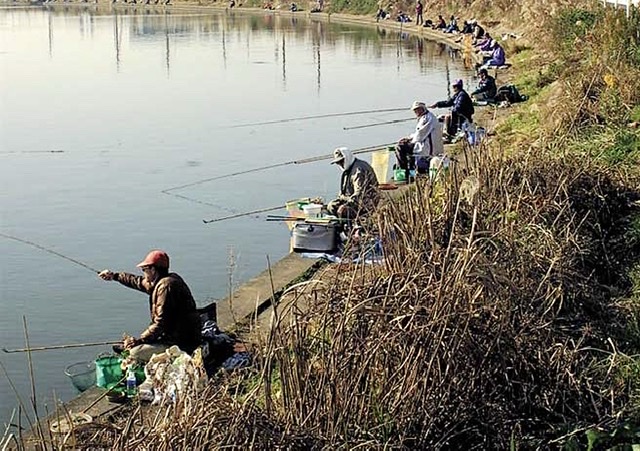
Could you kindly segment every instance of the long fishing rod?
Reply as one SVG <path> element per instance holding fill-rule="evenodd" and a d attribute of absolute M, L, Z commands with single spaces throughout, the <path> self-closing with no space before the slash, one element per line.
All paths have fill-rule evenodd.
<path fill-rule="evenodd" d="M 412 120 L 414 120 L 417 118 L 407 118 L 405 119 L 399 119 L 388 121 L 370 124 L 361 125 L 348 127 L 343 127 L 343 130 L 350 130 L 364 128 L 377 126 L 405 122 Z"/>
<path fill-rule="evenodd" d="M 82 343 L 68 344 L 58 345 L 44 346 L 23 348 L 13 349 L 2 348 L 2 351 L 6 353 L 11 353 L 28 352 L 49 350 L 74 348 L 107 345 L 121 344 L 123 342 L 121 341 L 108 341 L 102 342 Z"/>
<path fill-rule="evenodd" d="M 255 126 L 269 125 L 290 122 L 325 118 L 367 114 L 391 112 L 406 111 L 406 106 L 401 108 L 393 108 L 373 110 L 356 111 L 352 112 L 336 113 L 298 117 L 267 121 L 245 124 L 240 124 L 231 126 L 228 128 L 237 128 Z"/>
<path fill-rule="evenodd" d="M 275 207 L 269 207 L 251 211 L 236 214 L 218 218 L 207 220 L 203 219 L 203 223 L 207 224 L 236 218 L 258 214 L 266 212 L 278 210 L 287 208 L 283 205 L 282 205 Z"/>
<path fill-rule="evenodd" d="M 171 192 L 213 181 L 261 171 L 285 166 L 292 165 L 297 165 L 309 163 L 333 158 L 333 154 L 326 154 L 323 155 L 273 164 L 265 166 L 212 177 L 165 189 L 160 192 L 166 194 L 170 194 Z M 353 155 L 369 152 L 395 144 L 396 143 L 389 143 L 385 144 L 382 144 L 360 148 L 352 151 Z"/>
<path fill-rule="evenodd" d="M 41 245 L 31 241 L 10 235 L 0 232 L 0 236 L 9 239 L 26 244 L 46 252 L 64 259 L 89 270 L 95 273 L 99 273 L 100 271 L 82 262 L 75 259 L 62 254 L 54 250 L 45 247 Z"/>

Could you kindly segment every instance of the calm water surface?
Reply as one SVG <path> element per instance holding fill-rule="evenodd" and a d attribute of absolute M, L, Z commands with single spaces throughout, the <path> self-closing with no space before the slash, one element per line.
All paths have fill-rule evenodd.
<path fill-rule="evenodd" d="M 172 192 L 196 201 L 163 194 L 162 190 L 219 175 L 327 153 L 340 144 L 355 148 L 391 142 L 411 131 L 412 122 L 353 130 L 346 127 L 410 117 L 408 107 L 415 98 L 430 102 L 447 97 L 447 80 L 470 77 L 458 59 L 444 46 L 378 29 L 311 21 L 302 16 L 276 16 L 269 13 L 215 12 L 203 14 L 140 8 L 73 6 L 0 9 L 0 183 L 1 233 L 32 241 L 96 268 L 131 271 L 150 248 L 164 248 L 172 258 L 172 268 L 186 279 L 201 306 L 266 268 L 267 255 L 273 262 L 287 254 L 289 237 L 285 226 L 255 216 L 206 225 L 201 220 L 282 204 L 288 199 L 319 195 L 329 198 L 338 190 L 339 171 L 325 162 L 281 168 L 199 184 Z M 114 340 L 124 331 L 137 335 L 149 321 L 145 295 L 101 280 L 89 270 L 38 249 L 0 236 L 0 348 L 24 347 L 23 316 L 33 345 Z M 94 359 L 100 347 L 33 353 L 38 402 L 50 405 L 53 393 L 66 400 L 75 394 L 63 371 L 70 363 Z M 29 373 L 25 354 L 0 354 L 0 360 L 25 403 L 29 398 Z M 284 118 L 407 106 L 407 111 L 287 122 L 268 126 L 234 126 Z M 0 375 L 0 420 L 7 421 L 17 401 L 5 375 Z"/>

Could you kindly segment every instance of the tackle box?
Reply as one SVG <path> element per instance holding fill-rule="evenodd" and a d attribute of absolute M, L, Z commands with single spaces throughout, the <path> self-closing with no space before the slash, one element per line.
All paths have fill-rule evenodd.
<path fill-rule="evenodd" d="M 335 250 L 337 246 L 337 232 L 336 223 L 332 222 L 319 222 L 305 221 L 303 222 L 297 222 L 294 226 L 292 232 L 292 245 L 294 252 L 331 252 Z"/>

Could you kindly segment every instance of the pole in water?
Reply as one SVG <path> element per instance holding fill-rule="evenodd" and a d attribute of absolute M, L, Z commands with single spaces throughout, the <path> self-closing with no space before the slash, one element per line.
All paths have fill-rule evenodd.
<path fill-rule="evenodd" d="M 407 107 L 403 107 L 399 108 L 392 108 L 373 110 L 356 111 L 352 112 L 336 113 L 323 114 L 319 115 L 305 116 L 294 118 L 290 118 L 268 121 L 230 126 L 230 128 L 237 128 L 255 126 L 268 125 L 298 121 L 326 118 L 335 117 L 381 113 L 402 111 L 406 111 Z"/>
<path fill-rule="evenodd" d="M 333 158 L 333 154 L 325 154 L 318 156 L 278 163 L 265 166 L 212 177 L 168 188 L 161 191 L 164 194 L 177 196 L 171 192 L 194 186 L 209 182 L 237 176 L 285 166 L 292 165 L 299 165 Z M 355 155 L 362 153 L 370 152 L 395 144 L 395 142 L 393 143 L 382 144 L 355 149 L 351 151 Z M 193 199 L 184 199 L 188 201 Z"/>
<path fill-rule="evenodd" d="M 106 341 L 104 342 L 83 343 L 69 344 L 58 345 L 44 346 L 32 347 L 13 349 L 2 348 L 2 351 L 6 353 L 11 353 L 28 352 L 49 350 L 74 348 L 106 345 L 110 345 L 119 344 L 123 341 Z"/>
<path fill-rule="evenodd" d="M 265 212 L 278 210 L 287 208 L 284 206 L 279 206 L 275 207 L 270 207 L 246 212 L 213 219 L 207 220 L 203 219 L 203 223 L 207 224 L 241 217 L 248 216 Z"/>
<path fill-rule="evenodd" d="M 75 259 L 62 254 L 58 252 L 31 241 L 10 235 L 0 232 L 0 236 L 9 239 L 25 244 L 29 245 L 36 248 L 57 256 L 87 269 L 95 273 L 101 272 L 92 267 Z"/>

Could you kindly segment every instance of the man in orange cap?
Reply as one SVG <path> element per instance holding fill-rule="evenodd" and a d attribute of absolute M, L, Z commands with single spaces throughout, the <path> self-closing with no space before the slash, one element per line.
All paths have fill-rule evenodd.
<path fill-rule="evenodd" d="M 153 354 L 164 352 L 169 346 L 176 345 L 182 350 L 189 353 L 193 352 L 200 343 L 201 339 L 201 325 L 195 302 L 188 286 L 178 274 L 169 273 L 169 256 L 161 250 L 151 250 L 143 261 L 136 265 L 143 271 L 143 277 L 123 272 L 113 272 L 109 270 L 105 270 L 99 273 L 99 277 L 106 281 L 114 280 L 125 286 L 141 291 L 149 295 L 149 300 L 151 319 L 150 325 L 141 333 L 139 338 L 127 337 L 124 341 L 124 349 L 130 350 L 130 357 L 143 362 L 148 361 Z"/>

